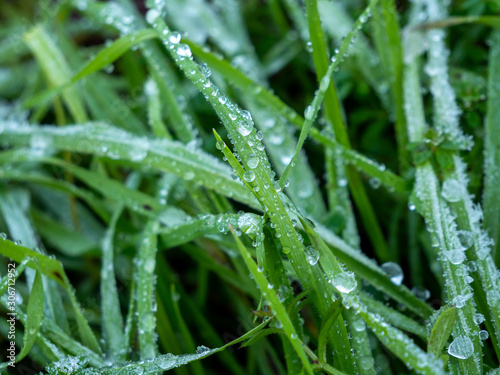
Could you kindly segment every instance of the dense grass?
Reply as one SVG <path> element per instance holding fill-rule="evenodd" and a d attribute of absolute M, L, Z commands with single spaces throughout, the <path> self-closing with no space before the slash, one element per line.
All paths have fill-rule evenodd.
<path fill-rule="evenodd" d="M 5 354 L 14 339 L 16 359 L 2 362 L 2 371 L 14 374 L 156 374 L 170 370 L 177 374 L 498 374 L 500 354 L 500 196 L 500 22 L 498 1 L 455 1 L 449 6 L 438 0 L 393 1 L 255 0 L 42 1 L 0 2 L 0 253 L 2 258 L 0 342 Z M 11 311 L 16 311 L 15 340 L 8 319 Z"/>

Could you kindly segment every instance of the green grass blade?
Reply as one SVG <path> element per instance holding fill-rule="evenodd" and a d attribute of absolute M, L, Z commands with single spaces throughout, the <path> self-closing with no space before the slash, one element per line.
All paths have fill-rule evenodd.
<path fill-rule="evenodd" d="M 75 313 L 75 317 L 82 340 L 89 348 L 97 353 L 102 352 L 93 333 L 87 321 L 83 315 L 80 307 L 77 301 L 72 288 L 60 262 L 47 256 L 43 255 L 24 247 L 15 244 L 7 240 L 0 238 L 0 253 L 5 256 L 10 258 L 17 262 L 21 262 L 24 258 L 29 257 L 37 259 L 41 272 L 48 277 L 55 280 L 63 286 L 68 292 L 70 299 L 70 301 Z"/>
<path fill-rule="evenodd" d="M 149 221 L 146 225 L 137 257 L 138 270 L 137 268 L 137 301 L 136 310 L 141 319 L 138 320 L 139 342 L 141 357 L 143 360 L 156 357 L 157 353 L 155 334 L 156 320 L 153 307 L 154 302 L 153 279 L 155 273 L 156 261 L 158 223 L 154 221 Z"/>
<path fill-rule="evenodd" d="M 333 325 L 339 316 L 342 310 L 341 299 L 337 299 L 331 306 L 325 315 L 324 319 L 318 338 L 318 354 L 319 358 L 322 363 L 327 363 L 327 358 L 326 354 L 327 346 L 327 337 Z"/>
<path fill-rule="evenodd" d="M 262 273 L 258 271 L 257 265 L 239 238 L 234 234 L 234 230 L 231 229 L 235 240 L 248 268 L 254 277 L 255 281 L 262 291 L 264 297 L 268 300 L 277 319 L 281 322 L 284 331 L 300 358 L 306 372 L 312 374 L 313 372 L 309 361 L 305 353 L 292 322 L 285 308 L 280 302 L 276 292 L 273 287 L 269 288 L 267 279 Z"/>
<path fill-rule="evenodd" d="M 87 63 L 75 74 L 69 77 L 67 76 L 57 79 L 53 79 L 56 86 L 41 93 L 32 98 L 28 99 L 24 104 L 24 108 L 29 108 L 41 106 L 54 99 L 60 93 L 67 90 L 81 80 L 91 74 L 103 69 L 113 63 L 131 48 L 135 45 L 144 41 L 157 37 L 153 30 L 143 30 L 135 33 L 127 35 L 118 39 L 109 46 L 99 51 L 98 54 Z M 75 121 L 87 121 L 84 119 L 80 118 Z M 68 79 L 65 81 L 62 79 Z"/>
<path fill-rule="evenodd" d="M 109 351 L 112 360 L 117 361 L 124 360 L 126 355 L 124 344 L 125 340 L 123 334 L 124 328 L 114 270 L 114 248 L 113 243 L 117 222 L 122 212 L 122 208 L 118 207 L 114 212 L 110 222 L 101 246 L 102 250 L 101 279 L 101 307 L 103 319 L 102 325 L 103 335 L 108 343 Z"/>
<path fill-rule="evenodd" d="M 360 299 L 358 293 L 359 287 L 353 273 L 344 271 L 342 267 L 339 263 L 326 244 L 307 222 L 301 219 L 301 222 L 309 237 L 316 247 L 320 254 L 319 261 L 327 277 L 328 277 L 342 299 L 342 303 L 347 309 L 351 309 L 362 318 L 383 344 L 395 355 L 409 367 L 414 369 L 421 374 L 445 374 L 441 364 L 437 362 L 431 357 L 423 351 L 408 337 L 404 333 L 388 324 L 380 315 L 369 312 Z"/>
<path fill-rule="evenodd" d="M 258 155 L 259 163 L 253 168 L 254 178 L 251 183 L 259 188 L 259 199 L 268 210 L 272 209 L 276 213 L 270 216 L 275 223 L 277 232 L 281 239 L 284 250 L 291 257 L 295 259 L 294 266 L 302 282 L 307 283 L 306 287 L 314 285 L 316 280 L 307 269 L 298 266 L 298 264 L 306 264 L 305 256 L 302 250 L 302 245 L 286 212 L 283 202 L 278 194 L 279 186 L 270 176 L 270 167 L 263 149 L 259 147 L 260 141 L 256 135 L 250 115 L 242 111 L 231 102 L 219 99 L 221 95 L 216 87 L 205 77 L 201 73 L 199 69 L 189 57 L 190 51 L 187 45 L 174 43 L 168 38 L 172 33 L 158 17 L 151 20 L 171 54 L 174 60 L 204 95 L 213 107 L 227 129 L 238 152 L 245 166 L 252 165 L 253 155 Z M 322 310 L 326 310 L 326 303 L 320 298 L 314 299 Z M 349 361 L 339 354 L 339 361 L 343 366 L 350 367 Z M 348 351 L 348 342 L 342 344 L 338 343 L 340 351 Z M 318 279 L 325 289 L 329 288 L 324 279 Z"/>
<path fill-rule="evenodd" d="M 381 9 L 383 24 L 379 26 L 382 30 L 384 43 L 379 46 L 379 54 L 386 64 L 382 65 L 386 67 L 386 76 L 389 77 L 391 97 L 392 97 L 392 111 L 395 115 L 395 125 L 398 154 L 400 169 L 404 171 L 409 165 L 409 155 L 407 149 L 407 143 L 406 120 L 404 110 L 403 83 L 403 62 L 401 40 L 401 34 L 398 22 L 398 14 L 396 8 L 395 0 L 381 0 Z"/>
<path fill-rule="evenodd" d="M 28 302 L 24 336 L 23 341 L 23 346 L 19 354 L 17 355 L 16 359 L 17 363 L 27 355 L 35 343 L 42 322 L 44 301 L 44 290 L 41 272 L 37 272 L 31 289 L 29 301 Z"/>
<path fill-rule="evenodd" d="M 70 80 L 72 73 L 63 55 L 54 42 L 42 26 L 36 26 L 25 35 L 25 41 L 28 45 L 41 65 L 48 82 L 50 86 L 56 87 L 61 86 Z M 87 121 L 87 116 L 84 108 L 76 88 L 67 88 L 62 91 L 62 96 L 72 116 L 76 122 L 83 122 Z"/>
<path fill-rule="evenodd" d="M 7 124 L 0 124 L 0 128 L 3 130 L 2 137 L 10 142 L 19 146 L 26 146 L 30 143 L 31 130 L 51 141 L 54 148 L 73 152 L 89 153 L 99 156 L 107 156 L 113 159 L 118 159 L 149 166 L 156 169 L 175 174 L 188 181 L 196 180 L 201 185 L 254 207 L 259 207 L 252 193 L 243 185 L 233 180 L 230 176 L 230 170 L 212 156 L 202 151 L 193 151 L 179 143 L 166 140 L 150 140 L 146 138 L 137 137 L 108 125 L 96 123 L 88 123 L 84 126 L 69 126 L 64 129 L 59 129 L 52 127 L 45 127 L 35 130 L 30 127 L 12 127 Z M 210 163 L 205 162 L 210 159 Z"/>
<path fill-rule="evenodd" d="M 437 312 L 438 316 L 433 325 L 430 332 L 428 340 L 427 351 L 433 354 L 437 359 L 441 354 L 448 340 L 451 335 L 457 316 L 457 308 L 454 306 L 445 306 Z"/>
<path fill-rule="evenodd" d="M 484 139 L 485 149 L 485 163 L 483 203 L 484 213 L 484 225 L 494 242 L 493 256 L 497 265 L 500 265 L 500 203 L 497 197 L 497 188 L 499 185 L 499 177 L 497 171 L 500 165 L 500 153 L 498 149 L 500 142 L 500 110 L 498 104 L 500 101 L 500 63 L 497 57 L 500 52 L 500 32 L 497 31 L 492 34 L 492 44 L 490 48 L 490 52 L 488 78 L 488 93 L 487 114 L 485 122 L 485 135 Z"/>

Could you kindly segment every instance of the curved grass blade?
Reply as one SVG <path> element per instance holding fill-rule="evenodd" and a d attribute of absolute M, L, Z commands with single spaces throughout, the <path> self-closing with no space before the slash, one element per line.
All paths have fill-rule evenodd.
<path fill-rule="evenodd" d="M 204 76 L 194 62 L 190 58 L 192 54 L 187 45 L 173 42 L 168 36 L 177 35 L 168 29 L 159 16 L 150 20 L 158 32 L 174 60 L 198 89 L 202 92 L 213 107 L 228 131 L 235 147 L 245 166 L 255 165 L 250 178 L 252 186 L 259 187 L 259 200 L 267 209 L 276 212 L 269 217 L 276 225 L 276 229 L 280 237 L 285 252 L 294 259 L 293 267 L 306 287 L 311 287 L 317 283 L 321 283 L 324 290 L 330 289 L 325 280 L 312 275 L 307 266 L 302 244 L 299 239 L 291 221 L 287 214 L 283 201 L 278 192 L 281 190 L 277 181 L 273 181 L 273 177 L 267 157 L 254 129 L 250 114 L 241 110 L 231 102 L 226 100 L 220 100 L 221 96 L 218 88 L 213 85 L 211 81 Z M 347 356 L 338 354 L 337 356 L 341 368 L 346 368 L 350 369 L 352 365 L 349 360 L 349 345 L 345 326 L 340 328 L 342 335 L 342 343 L 338 340 L 334 342 L 338 347 L 337 351 L 341 353 L 345 352 Z M 314 300 L 322 312 L 327 310 L 327 303 L 316 293 Z M 260 159 L 256 165 L 251 162 L 255 154 Z M 301 263 L 306 267 L 298 267 Z"/>
<path fill-rule="evenodd" d="M 205 349 L 195 354 L 176 355 L 170 354 L 161 355 L 155 358 L 136 362 L 131 362 L 110 368 L 104 368 L 99 370 L 99 373 L 105 375 L 124 375 L 129 374 L 132 372 L 137 373 L 139 372 L 144 375 L 155 374 L 173 369 L 210 356 L 224 350 L 228 347 L 234 345 L 255 335 L 269 323 L 269 319 L 259 325 L 238 338 L 221 347 L 213 349 Z M 81 375 L 94 375 L 95 371 L 90 369 L 81 371 Z"/>
<path fill-rule="evenodd" d="M 306 119 L 304 119 L 267 89 L 249 78 L 231 64 L 220 57 L 204 49 L 195 43 L 187 39 L 183 39 L 190 48 L 194 55 L 207 62 L 213 70 L 215 70 L 235 86 L 246 92 L 251 92 L 255 93 L 253 97 L 261 104 L 267 107 L 275 113 L 279 113 L 287 119 L 292 124 L 301 129 Z M 324 135 L 317 129 L 312 127 L 307 131 L 311 137 L 325 146 L 339 150 L 346 161 L 370 176 L 379 179 L 385 186 L 398 192 L 406 192 L 406 184 L 403 179 L 384 167 L 385 166 L 375 162 L 354 150 L 344 147 L 336 141 Z"/>
<path fill-rule="evenodd" d="M 156 340 L 155 336 L 156 320 L 153 307 L 154 303 L 154 276 L 156 264 L 157 242 L 158 223 L 152 220 L 150 220 L 145 227 L 137 257 L 137 286 L 136 295 L 137 301 L 136 308 L 137 313 L 141 318 L 138 322 L 138 330 L 141 334 L 139 336 L 140 355 L 143 360 L 156 357 L 157 353 Z"/>
<path fill-rule="evenodd" d="M 58 87 L 63 85 L 71 79 L 71 71 L 63 55 L 49 35 L 45 31 L 42 26 L 37 26 L 24 35 L 25 41 L 34 54 L 42 68 L 50 86 Z M 84 108 L 76 88 L 69 87 L 62 90 L 62 96 L 72 116 L 77 123 L 87 122 L 87 116 Z"/>
<path fill-rule="evenodd" d="M 484 223 L 485 228 L 494 241 L 493 255 L 497 265 L 500 265 L 500 203 L 497 192 L 500 185 L 499 177 L 497 172 L 500 167 L 500 153 L 499 149 L 500 141 L 500 64 L 498 57 L 500 53 L 500 31 L 492 32 L 489 61 L 488 82 L 488 94 L 487 111 L 485 123 L 485 129 L 484 146 L 485 150 L 484 165 L 485 170 L 484 175 L 484 191 L 483 195 Z"/>
<path fill-rule="evenodd" d="M 233 180 L 229 169 L 212 156 L 200 150 L 193 151 L 178 142 L 163 140 L 153 140 L 142 137 L 138 137 L 116 128 L 100 123 L 88 123 L 84 125 L 67 126 L 63 128 L 58 128 L 46 126 L 34 129 L 29 126 L 16 127 L 6 123 L 0 123 L 0 129 L 3 138 L 12 145 L 25 146 L 29 145 L 31 136 L 35 134 L 48 139 L 54 148 L 74 152 L 89 153 L 98 156 L 106 156 L 110 158 L 128 161 L 175 174 L 187 181 L 192 181 L 196 178 L 197 183 L 255 208 L 260 207 L 252 194 L 244 185 Z"/>
<path fill-rule="evenodd" d="M 327 277 L 328 277 L 342 299 L 342 303 L 347 309 L 351 309 L 363 319 L 377 337 L 387 348 L 410 368 L 414 369 L 421 374 L 445 374 L 441 364 L 422 350 L 408 337 L 404 333 L 388 324 L 381 316 L 372 313 L 368 311 L 359 298 L 357 281 L 352 273 L 344 271 L 339 263 L 326 244 L 307 222 L 299 217 L 303 226 L 312 242 L 316 247 L 320 254 L 319 261 Z"/>
<path fill-rule="evenodd" d="M 392 325 L 397 328 L 414 334 L 425 340 L 428 336 L 425 327 L 409 317 L 373 298 L 364 292 L 360 292 L 360 299 L 366 306 L 370 312 L 384 317 L 385 320 Z"/>
<path fill-rule="evenodd" d="M 108 344 L 109 352 L 112 359 L 118 361 L 122 361 L 126 358 L 123 319 L 121 312 L 114 270 L 114 248 L 113 243 L 117 222 L 122 212 L 122 207 L 118 207 L 113 214 L 108 228 L 102 241 L 102 246 L 101 285 L 101 299 L 102 325 L 103 335 Z"/>
<path fill-rule="evenodd" d="M 22 348 L 19 354 L 17 355 L 16 360 L 18 362 L 28 354 L 35 343 L 42 322 L 44 302 L 44 290 L 41 272 L 37 271 L 33 283 L 30 293 L 30 296 L 28 302 L 26 317 L 25 328 Z"/>
<path fill-rule="evenodd" d="M 428 352 L 434 354 L 435 358 L 439 358 L 452 332 L 457 316 L 457 308 L 454 306 L 448 306 L 444 305 L 440 310 L 436 312 L 438 315 L 430 331 L 428 340 L 427 349 Z"/>
<path fill-rule="evenodd" d="M 17 262 L 22 262 L 24 258 L 28 257 L 37 259 L 41 272 L 48 277 L 55 280 L 67 290 L 70 298 L 70 301 L 75 313 L 75 317 L 82 340 L 90 349 L 97 353 L 101 353 L 100 347 L 88 323 L 83 314 L 77 301 L 73 290 L 65 273 L 61 263 L 56 260 L 27 248 L 15 244 L 7 240 L 0 238 L 0 254 L 12 259 Z"/>
<path fill-rule="evenodd" d="M 72 76 L 66 75 L 65 77 L 58 79 L 54 83 L 54 87 L 42 92 L 24 102 L 23 105 L 26 108 L 38 107 L 46 104 L 52 100 L 60 93 L 66 91 L 76 83 L 87 76 L 104 68 L 114 62 L 135 45 L 144 41 L 156 38 L 157 36 L 153 30 L 142 30 L 135 33 L 124 36 L 114 41 L 111 45 L 100 50 L 97 55 L 82 67 L 77 73 Z M 78 122 L 85 122 L 86 118 L 74 119 Z"/>
<path fill-rule="evenodd" d="M 456 228 L 456 224 L 449 208 L 440 194 L 439 183 L 430 161 L 426 161 L 416 167 L 416 178 L 415 189 L 419 202 L 419 211 L 424 217 L 428 226 L 434 244 L 439 254 L 439 259 L 445 275 L 446 289 L 448 300 L 461 305 L 452 337 L 460 342 L 466 342 L 467 349 L 473 348 L 461 359 L 454 359 L 452 363 L 453 367 L 459 367 L 461 372 L 465 374 L 481 374 L 482 361 L 478 330 L 472 318 L 476 312 L 472 297 L 472 289 L 465 279 L 468 275 L 468 269 L 460 260 L 460 252 L 463 252 Z M 419 83 L 417 55 L 409 49 L 406 53 L 405 84 L 405 108 L 407 119 L 409 142 L 423 142 L 426 128 Z M 447 103 L 454 100 L 454 94 L 447 84 L 447 76 L 436 76 L 431 85 L 435 99 L 439 100 L 436 106 L 435 117 L 444 121 L 438 124 L 443 132 L 460 141 L 464 139 L 459 127 L 456 117 L 445 115 L 454 112 L 455 107 L 452 102 L 448 107 Z M 442 69 L 446 74 L 446 66 L 442 66 L 443 60 L 447 56 L 431 54 L 431 62 L 435 68 Z M 427 10 L 431 19 L 435 18 L 440 10 L 440 6 L 437 2 L 429 0 Z M 433 38 L 432 47 L 435 52 L 443 52 L 444 47 L 441 34 Z M 416 51 L 422 51 L 422 39 L 415 38 L 412 43 L 406 43 L 406 48 L 416 48 Z M 416 21 L 420 3 L 413 8 L 412 21 Z"/>
<path fill-rule="evenodd" d="M 339 317 L 343 307 L 341 301 L 341 299 L 337 299 L 331 306 L 325 315 L 323 319 L 322 327 L 321 328 L 318 339 L 318 356 L 321 363 L 327 363 L 327 358 L 326 354 L 327 346 L 327 338 L 330 331 L 333 325 L 337 319 Z"/>
<path fill-rule="evenodd" d="M 268 281 L 262 273 L 258 271 L 257 266 L 251 255 L 247 250 L 232 228 L 231 229 L 232 233 L 244 260 L 248 268 L 254 277 L 255 282 L 259 285 L 264 297 L 270 302 L 271 307 L 277 318 L 281 323 L 284 331 L 287 337 L 301 359 L 305 371 L 311 375 L 313 372 L 310 363 L 305 353 L 292 322 L 285 308 L 281 303 L 274 289 L 268 287 Z"/>
<path fill-rule="evenodd" d="M 421 29 L 426 29 L 443 28 L 452 26 L 472 23 L 476 23 L 491 27 L 500 30 L 500 17 L 496 16 L 464 16 L 462 17 L 450 17 L 443 19 L 435 21 L 426 22 L 415 26 L 416 28 Z"/>

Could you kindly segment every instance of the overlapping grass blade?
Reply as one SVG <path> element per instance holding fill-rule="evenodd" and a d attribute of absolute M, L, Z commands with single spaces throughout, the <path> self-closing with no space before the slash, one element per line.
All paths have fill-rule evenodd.
<path fill-rule="evenodd" d="M 64 129 L 57 129 L 53 127 L 34 128 L 27 126 L 16 127 L 4 122 L 0 127 L 2 131 L 2 137 L 13 145 L 28 146 L 33 133 L 38 134 L 51 142 L 51 147 L 72 152 L 89 153 L 99 156 L 106 156 L 112 159 L 118 159 L 130 162 L 139 162 L 143 165 L 175 174 L 188 181 L 196 179 L 197 183 L 229 197 L 240 201 L 253 207 L 259 207 L 251 193 L 241 184 L 233 180 L 230 176 L 230 170 L 210 155 L 202 151 L 192 151 L 178 142 L 163 140 L 152 140 L 134 136 L 128 133 L 101 123 L 88 123 L 84 125 L 69 126 Z M 211 160 L 208 165 L 207 160 Z"/>

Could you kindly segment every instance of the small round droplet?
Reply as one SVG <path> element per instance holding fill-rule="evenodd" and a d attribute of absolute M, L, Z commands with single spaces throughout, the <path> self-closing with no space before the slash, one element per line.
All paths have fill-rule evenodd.
<path fill-rule="evenodd" d="M 219 150 L 223 150 L 226 146 L 225 142 L 221 140 L 220 140 L 216 142 L 216 148 Z"/>
<path fill-rule="evenodd" d="M 369 183 L 372 188 L 376 190 L 377 189 L 381 186 L 381 180 L 378 178 L 374 177 L 369 179 Z"/>
<path fill-rule="evenodd" d="M 489 334 L 488 331 L 484 330 L 480 330 L 479 332 L 479 336 L 482 341 L 483 339 L 483 341 L 488 339 L 489 338 Z"/>

